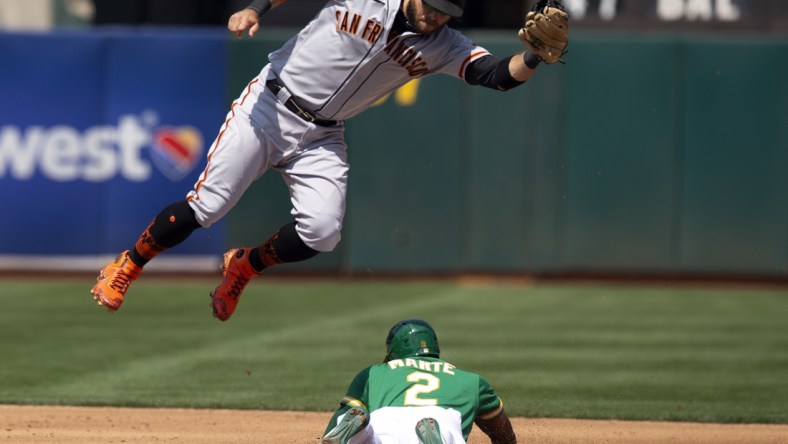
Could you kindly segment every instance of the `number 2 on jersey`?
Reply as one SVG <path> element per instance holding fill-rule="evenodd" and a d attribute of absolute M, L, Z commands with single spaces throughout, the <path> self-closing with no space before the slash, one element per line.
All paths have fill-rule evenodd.
<path fill-rule="evenodd" d="M 404 404 L 407 406 L 433 406 L 438 404 L 438 400 L 429 398 L 420 397 L 420 395 L 427 395 L 437 390 L 440 386 L 440 379 L 432 374 L 421 372 L 411 372 L 406 378 L 408 382 L 415 383 L 405 393 Z"/>

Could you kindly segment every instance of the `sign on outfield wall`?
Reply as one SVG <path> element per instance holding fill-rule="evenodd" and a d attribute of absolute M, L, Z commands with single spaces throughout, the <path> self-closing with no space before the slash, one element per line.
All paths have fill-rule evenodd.
<path fill-rule="evenodd" d="M 207 151 L 228 109 L 224 93 L 226 45 L 224 33 L 136 30 L 100 32 L 69 32 L 49 34 L 0 34 L 0 101 L 0 194 L 3 198 L 0 225 L 0 255 L 33 255 L 96 256 L 114 254 L 131 247 L 140 233 L 163 206 L 184 198 L 204 166 Z M 224 238 L 220 226 L 199 231 L 176 251 L 186 255 L 216 255 L 222 251 Z"/>
<path fill-rule="evenodd" d="M 788 2 L 776 0 L 562 0 L 570 15 L 572 29 L 576 31 L 589 29 L 634 32 L 690 32 L 717 33 L 744 32 L 748 34 L 785 32 L 788 28 Z M 486 2 L 467 2 L 466 15 L 458 22 L 462 26 L 473 28 L 497 28 L 509 30 L 522 26 L 523 14 L 535 4 L 536 0 L 498 0 Z"/>
<path fill-rule="evenodd" d="M 611 28 L 631 31 L 636 30 L 664 30 L 671 31 L 684 30 L 701 31 L 705 30 L 770 32 L 788 29 L 788 2 L 731 0 L 655 0 L 643 1 L 621 0 L 565 0 L 565 4 L 578 28 L 592 27 L 603 29 Z"/>

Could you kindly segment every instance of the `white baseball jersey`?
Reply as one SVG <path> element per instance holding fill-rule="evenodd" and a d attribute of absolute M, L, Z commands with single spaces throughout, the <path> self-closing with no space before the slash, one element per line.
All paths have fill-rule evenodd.
<path fill-rule="evenodd" d="M 345 120 L 364 110 L 391 91 L 415 78 L 438 73 L 443 73 L 462 79 L 468 63 L 489 53 L 459 32 L 446 26 L 428 35 L 405 32 L 393 37 L 390 32 L 400 7 L 400 0 L 331 0 L 304 29 L 291 39 L 280 49 L 268 55 L 272 69 L 293 95 L 298 97 L 313 112 L 324 119 Z"/>
<path fill-rule="evenodd" d="M 247 188 L 268 169 L 273 168 L 282 174 L 289 190 L 297 232 L 306 245 L 318 251 L 332 251 L 338 243 L 346 207 L 347 177 L 348 169 L 343 121 L 363 111 L 388 93 L 412 79 L 441 72 L 463 80 L 468 63 L 490 54 L 459 32 L 445 26 L 426 36 L 409 31 L 392 32 L 401 4 L 400 0 L 330 0 L 311 22 L 281 48 L 269 55 L 269 62 L 234 102 L 208 154 L 208 164 L 187 198 L 200 225 L 207 227 L 224 216 L 239 200 Z M 293 98 L 305 110 L 320 119 L 339 121 L 337 125 L 320 125 L 304 120 L 293 112 L 289 98 Z M 276 79 L 287 88 L 275 94 L 266 87 L 267 80 Z"/>

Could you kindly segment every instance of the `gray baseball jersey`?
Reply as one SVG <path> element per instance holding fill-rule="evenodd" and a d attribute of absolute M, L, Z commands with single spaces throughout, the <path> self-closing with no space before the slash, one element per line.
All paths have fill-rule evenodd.
<path fill-rule="evenodd" d="M 223 217 L 237 202 L 254 180 L 272 167 L 282 174 L 289 190 L 297 232 L 306 245 L 317 251 L 332 251 L 338 243 L 345 211 L 348 169 L 343 121 L 361 112 L 391 91 L 415 78 L 441 73 L 462 79 L 469 63 L 490 53 L 459 32 L 445 26 L 427 35 L 406 31 L 400 33 L 392 31 L 401 5 L 400 0 L 330 0 L 311 22 L 278 50 L 269 55 L 269 62 L 234 102 L 208 154 L 208 164 L 187 198 L 199 223 L 206 227 Z M 339 121 L 335 124 L 315 123 L 296 114 L 291 98 L 316 118 Z M 274 79 L 285 88 L 273 91 L 265 84 Z"/>
<path fill-rule="evenodd" d="M 331 0 L 300 33 L 291 39 L 280 49 L 270 54 L 269 59 L 273 70 L 292 93 L 322 118 L 344 120 L 366 109 L 383 96 L 414 78 L 437 73 L 447 74 L 462 79 L 468 63 L 489 53 L 459 32 L 446 26 L 426 36 L 410 32 L 392 36 L 390 32 L 400 6 L 399 0 Z"/>

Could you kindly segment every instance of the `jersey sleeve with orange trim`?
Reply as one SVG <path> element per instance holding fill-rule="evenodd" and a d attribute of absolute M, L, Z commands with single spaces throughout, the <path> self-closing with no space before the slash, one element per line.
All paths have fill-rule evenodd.
<path fill-rule="evenodd" d="M 448 27 L 444 31 L 452 41 L 451 47 L 447 52 L 444 59 L 445 63 L 435 69 L 438 72 L 452 76 L 461 80 L 465 79 L 465 71 L 470 63 L 480 58 L 490 54 L 488 50 L 476 44 L 466 36 L 458 31 Z"/>

